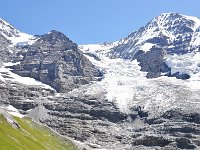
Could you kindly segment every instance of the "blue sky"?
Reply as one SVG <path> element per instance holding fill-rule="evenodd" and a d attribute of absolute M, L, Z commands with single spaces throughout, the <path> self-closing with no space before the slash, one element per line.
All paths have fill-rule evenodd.
<path fill-rule="evenodd" d="M 163 12 L 178 12 L 187 15 L 191 15 L 195 16 L 200 17 L 200 0 L 28 0 L 1 0 L 0 17 L 4 19 L 20 30 L 27 33 L 32 34 L 44 34 L 54 29 L 62 32 L 65 34 L 75 42 L 79 44 L 98 43 L 109 41 L 115 41 L 126 36 L 140 27 L 145 25 L 149 21 Z"/>

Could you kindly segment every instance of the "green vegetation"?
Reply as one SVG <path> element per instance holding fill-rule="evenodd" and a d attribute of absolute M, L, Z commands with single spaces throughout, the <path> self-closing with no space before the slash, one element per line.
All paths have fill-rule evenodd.
<path fill-rule="evenodd" d="M 64 138 L 60 137 L 55 133 L 46 127 L 44 127 L 33 122 L 30 119 L 26 118 L 21 119 L 17 117 L 13 117 L 16 121 L 20 127 L 21 128 L 15 128 L 10 125 L 4 117 L 3 115 L 0 115 L 0 150 L 74 150 L 76 149 L 74 145 L 68 140 Z"/>

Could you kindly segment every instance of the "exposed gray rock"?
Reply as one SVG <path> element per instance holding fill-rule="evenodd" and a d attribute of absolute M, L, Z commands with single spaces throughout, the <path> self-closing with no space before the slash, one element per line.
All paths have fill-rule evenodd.
<path fill-rule="evenodd" d="M 80 93 L 81 89 L 77 94 L 62 94 L 58 97 L 53 91 L 35 86 L 22 85 L 16 82 L 14 87 L 12 82 L 5 83 L 1 82 L 1 99 L 4 100 L 4 104 L 8 103 L 16 107 L 25 114 L 27 114 L 35 120 L 47 125 L 59 133 L 70 137 L 76 140 L 83 142 L 91 148 L 102 148 L 120 150 L 137 150 L 146 149 L 171 150 L 192 149 L 199 148 L 198 144 L 200 140 L 199 118 L 200 114 L 195 111 L 193 112 L 176 110 L 163 111 L 160 115 L 156 117 L 149 112 L 142 109 L 142 106 L 132 108 L 132 113 L 128 114 L 123 113 L 114 105 L 116 104 L 107 101 L 103 93 L 98 93 L 91 95 Z M 25 110 L 29 109 L 29 111 Z"/>
<path fill-rule="evenodd" d="M 191 121 L 193 116 L 187 120 L 183 119 L 183 121 L 177 122 L 177 118 L 172 119 L 172 117 L 163 117 L 168 114 L 163 114 L 163 115 L 155 119 L 144 116 L 136 115 L 131 121 L 128 115 L 124 114 L 126 117 L 113 121 L 114 117 L 115 119 L 117 115 L 107 111 L 108 106 L 111 110 L 115 108 L 111 102 L 110 104 L 101 99 L 97 99 L 90 103 L 90 100 L 85 98 L 71 97 L 58 97 L 55 100 L 56 103 L 44 103 L 43 106 L 42 113 L 39 112 L 35 114 L 40 121 L 45 124 L 52 128 L 62 135 L 66 135 L 76 140 L 83 142 L 87 145 L 92 148 L 102 148 L 122 150 L 125 149 L 129 150 L 134 149 L 158 149 L 162 150 L 173 149 L 193 149 L 198 147 L 198 140 L 200 139 L 199 124 L 195 124 Z M 90 113 L 90 111 L 99 109 L 101 103 L 101 112 L 97 112 L 98 116 Z M 172 116 L 176 116 L 176 113 L 172 111 Z M 140 122 L 143 122 L 143 125 L 136 125 Z M 114 110 L 120 114 L 118 109 Z M 36 109 L 39 111 L 42 109 Z M 138 115 L 140 110 L 138 109 Z M 44 112 L 44 108 L 46 109 Z"/>
<path fill-rule="evenodd" d="M 145 53 L 144 51 L 139 51 L 134 55 L 133 59 L 137 59 L 138 62 L 141 67 L 141 71 L 149 72 L 147 74 L 147 78 L 153 78 L 158 77 L 162 74 L 160 73 L 165 73 L 170 71 L 170 68 L 165 64 L 164 60 L 165 52 L 163 48 L 159 47 L 152 47 L 151 50 Z"/>
<path fill-rule="evenodd" d="M 163 147 L 170 144 L 172 141 L 165 139 L 162 137 L 146 136 L 148 137 L 145 137 L 141 139 L 135 140 L 133 143 L 133 145 L 142 145 L 150 147 L 151 146 L 156 146 Z"/>
<path fill-rule="evenodd" d="M 192 144 L 192 143 L 189 139 L 185 138 L 178 138 L 177 140 L 176 138 L 177 146 L 178 148 L 185 149 L 195 149 L 196 147 L 196 146 Z"/>
<path fill-rule="evenodd" d="M 19 101 L 11 101 L 10 104 L 16 108 L 19 109 L 26 111 L 34 108 L 39 105 L 36 103 L 38 102 L 33 102 Z"/>
<path fill-rule="evenodd" d="M 165 150 L 200 149 L 200 113 L 198 105 L 199 101 L 199 91 L 193 91 L 190 89 L 182 87 L 179 83 L 172 85 L 166 81 L 163 82 L 154 80 L 155 87 L 138 87 L 143 95 L 135 108 L 130 102 L 130 113 L 123 113 L 117 108 L 115 103 L 107 101 L 104 91 L 90 92 L 93 94 L 84 93 L 86 86 L 81 86 L 95 80 L 101 74 L 87 58 L 83 56 L 82 52 L 76 47 L 78 46 L 60 32 L 53 31 L 48 34 L 42 36 L 32 45 L 13 47 L 14 53 L 9 53 L 10 48 L 8 48 L 9 42 L 2 36 L 0 38 L 2 54 L 2 60 L 8 61 L 11 57 L 15 61 L 21 61 L 21 64 L 14 67 L 12 71 L 22 76 L 31 77 L 41 81 L 55 88 L 57 90 L 66 94 L 58 94 L 53 90 L 44 88 L 39 86 L 23 85 L 19 83 L 6 81 L 7 82 L 0 81 L 0 104 L 7 105 L 11 105 L 18 109 L 21 113 L 26 114 L 35 120 L 47 125 L 59 133 L 70 137 L 85 144 L 88 148 L 123 150 Z M 170 77 L 170 70 L 164 62 L 165 53 L 172 54 L 174 53 L 181 54 L 188 52 L 188 44 L 191 40 L 191 36 L 194 32 L 191 28 L 195 23 L 184 19 L 180 22 L 169 29 L 167 25 L 167 31 L 174 31 L 174 34 L 183 34 L 183 37 L 179 37 L 174 41 L 170 41 L 168 37 L 162 33 L 155 37 L 150 38 L 142 44 L 148 42 L 157 45 L 149 51 L 145 52 L 139 51 L 141 45 L 135 45 L 138 41 L 137 37 L 141 37 L 148 27 L 157 26 L 156 21 L 149 23 L 146 27 L 142 28 L 137 32 L 132 33 L 128 38 L 128 43 L 127 41 L 114 48 L 113 57 L 121 57 L 127 59 L 138 59 L 142 71 L 148 72 L 147 78 L 158 77 L 161 73 L 169 72 Z M 173 12 L 169 17 L 171 21 L 168 22 L 171 27 L 173 19 L 183 17 Z M 167 102 L 162 105 L 157 105 L 163 101 L 151 98 L 158 94 Z M 175 74 L 177 78 L 186 79 L 187 75 Z M 80 87 L 82 88 L 75 90 L 78 92 L 67 93 L 67 91 Z M 87 54 L 99 61 L 101 60 L 91 54 Z M 2 76 L 10 78 L 6 73 L 1 73 Z M 145 93 L 146 88 L 149 90 L 154 90 L 149 93 Z M 193 51 L 193 46 L 189 50 Z M 148 106 L 145 110 L 144 105 Z M 129 53 L 127 50 L 133 50 Z M 161 30 L 155 29 L 156 32 Z M 13 31 L 12 35 L 16 34 Z M 175 109 L 175 106 L 180 109 Z M 176 47 L 169 47 L 172 45 Z"/>
<path fill-rule="evenodd" d="M 0 31 L 0 61 L 5 61 L 3 62 L 10 61 L 13 55 L 12 54 L 10 51 L 11 48 L 9 48 L 10 43 L 11 45 L 10 41 L 5 38 L 1 33 Z"/>
<path fill-rule="evenodd" d="M 96 69 L 94 65 L 84 56 L 80 50 L 78 50 L 77 45 L 67 38 L 63 33 L 56 31 L 52 31 L 48 34 L 44 35 L 40 38 L 32 45 L 30 46 L 28 51 L 25 56 L 24 59 L 20 65 L 15 66 L 13 72 L 23 76 L 31 77 L 43 82 L 51 86 L 60 92 L 64 92 L 69 91 L 80 86 L 80 85 L 87 84 L 91 81 L 96 79 L 94 77 L 99 77 L 101 74 L 98 69 Z"/>

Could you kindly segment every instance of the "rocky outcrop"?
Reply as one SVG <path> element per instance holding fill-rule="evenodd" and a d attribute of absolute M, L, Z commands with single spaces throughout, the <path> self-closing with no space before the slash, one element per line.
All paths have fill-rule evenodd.
<path fill-rule="evenodd" d="M 15 119 L 13 119 L 13 116 L 9 114 L 6 110 L 2 109 L 0 109 L 0 116 L 2 121 L 2 116 L 6 121 L 6 122 L 12 126 L 12 127 L 16 129 L 20 129 L 21 128 L 19 124 L 17 123 Z"/>
<path fill-rule="evenodd" d="M 161 116 L 166 119 L 180 120 L 188 122 L 192 122 L 195 123 L 200 124 L 200 114 L 193 112 L 195 113 L 184 112 L 176 110 L 169 110 L 171 111 L 167 111 Z"/>
<path fill-rule="evenodd" d="M 132 113 L 128 114 L 121 113 L 114 105 L 114 104 L 106 101 L 102 95 L 91 96 L 81 95 L 81 97 L 76 97 L 64 95 L 61 97 L 54 97 L 54 101 L 43 103 L 42 106 L 38 106 L 29 113 L 38 111 L 30 117 L 35 118 L 52 128 L 62 135 L 66 135 L 76 140 L 83 142 L 91 148 L 101 148 L 121 150 L 159 149 L 160 150 L 170 150 L 193 149 L 198 148 L 198 143 L 200 138 L 199 121 L 199 114 L 190 114 L 186 112 L 174 111 L 168 111 L 157 117 L 148 117 L 152 114 L 146 115 L 151 112 L 145 112 L 140 109 L 142 107 L 134 108 Z"/>
<path fill-rule="evenodd" d="M 67 98 L 62 99 L 64 100 L 58 98 L 56 104 L 46 103 L 43 104 L 46 109 L 49 110 L 59 112 L 57 113 L 58 115 L 61 111 L 63 115 L 60 116 L 66 117 L 64 114 L 67 112 L 75 114 L 81 114 L 84 116 L 91 116 L 89 117 L 92 121 L 94 119 L 107 120 L 111 122 L 116 123 L 125 120 L 127 117 L 127 115 L 123 113 L 120 112 L 118 108 L 114 106 L 111 102 L 108 102 L 104 99 L 106 98 L 99 98 L 97 97 L 90 100 L 90 99 L 83 97 L 71 97 Z M 52 113 L 52 115 L 55 114 L 56 116 L 56 113 Z"/>
<path fill-rule="evenodd" d="M 101 74 L 87 58 L 82 53 L 72 41 L 63 34 L 57 31 L 53 31 L 40 37 L 33 45 L 20 46 L 12 47 L 21 50 L 16 53 L 5 53 L 6 56 L 12 57 L 14 61 L 19 61 L 22 63 L 13 67 L 12 71 L 22 76 L 31 77 L 43 82 L 53 87 L 58 91 L 64 93 L 57 93 L 51 89 L 47 89 L 42 86 L 25 85 L 9 80 L 10 76 L 5 72 L 1 72 L 2 81 L 0 81 L 0 106 L 4 105 L 7 106 L 11 105 L 19 110 L 20 113 L 26 114 L 33 119 L 41 122 L 65 136 L 68 136 L 78 141 L 82 142 L 90 148 L 122 150 L 143 150 L 150 149 L 167 150 L 198 149 L 200 146 L 200 129 L 199 94 L 198 90 L 194 91 L 189 88 L 184 88 L 182 82 L 171 83 L 163 79 L 153 79 L 143 85 L 143 82 L 131 82 L 135 87 L 126 88 L 130 79 L 141 75 L 135 70 L 131 70 L 126 72 L 130 78 L 127 78 L 126 82 L 120 82 L 107 87 L 96 82 L 92 83 L 89 82 L 97 79 Z M 170 74 L 170 69 L 164 62 L 165 53 L 172 54 L 174 53 L 181 54 L 188 52 L 188 44 L 191 40 L 190 35 L 197 31 L 192 30 L 193 22 L 183 19 L 174 26 L 173 20 L 182 16 L 173 13 L 165 18 L 169 18 L 168 24 L 164 25 L 166 31 L 174 31 L 175 34 L 183 34 L 183 37 L 177 37 L 174 41 L 164 34 L 161 29 L 157 28 L 159 19 L 154 20 L 145 27 L 133 33 L 119 45 L 113 49 L 113 57 L 120 57 L 126 59 L 137 59 L 142 71 L 147 72 L 147 78 L 159 77 L 163 73 L 169 72 L 168 76 L 175 76 L 178 78 L 185 79 L 190 78 L 185 74 Z M 112 102 L 106 99 L 110 91 L 105 88 L 111 88 L 115 86 L 121 86 L 126 89 L 119 92 L 138 93 L 127 103 L 127 111 L 121 111 L 114 98 Z M 148 34 L 148 29 L 152 29 L 153 33 L 158 33 L 137 45 L 139 40 L 141 40 L 144 34 Z M 0 40 L 3 44 L 1 46 L 7 48 L 5 52 L 10 51 L 6 44 L 10 42 L 2 36 Z M 147 51 L 143 51 L 142 47 L 146 43 L 156 45 Z M 88 56 L 100 62 L 102 58 L 88 52 Z M 122 64 L 121 70 L 119 69 L 120 75 L 124 75 L 122 71 L 124 68 Z M 124 105 L 123 96 L 120 96 L 121 104 Z M 111 71 L 111 78 L 115 72 Z M 130 74 L 135 71 L 137 74 Z M 16 32 L 10 32 L 14 35 Z M 89 83 L 89 85 L 80 86 Z M 133 64 L 129 63 L 128 67 Z M 4 57 L 4 52 L 1 56 Z M 172 28 L 167 28 L 173 26 Z"/>
<path fill-rule="evenodd" d="M 3 105 L 11 105 L 19 110 L 23 113 L 26 113 L 26 111 L 34 108 L 37 107 L 40 102 L 44 100 L 48 100 L 49 95 L 50 97 L 55 95 L 55 90 L 43 88 L 44 87 L 33 85 L 24 85 L 16 82 L 12 82 L 10 81 L 4 82 L 0 81 L 0 106 Z"/>
<path fill-rule="evenodd" d="M 148 72 L 147 74 L 147 78 L 153 78 L 158 77 L 162 74 L 160 73 L 165 73 L 170 71 L 170 68 L 165 64 L 164 59 L 165 53 L 164 49 L 160 47 L 155 47 L 155 46 L 151 48 L 150 51 L 146 52 L 146 53 L 143 51 L 139 51 L 135 54 L 133 58 L 138 60 L 140 67 L 141 65 L 141 71 Z"/>
<path fill-rule="evenodd" d="M 34 44 L 30 46 L 21 64 L 13 68 L 13 73 L 14 72 L 20 75 L 34 78 L 53 87 L 59 92 L 64 92 L 69 91 L 80 86 L 80 85 L 87 84 L 91 81 L 96 79 L 94 77 L 99 77 L 101 74 L 98 69 L 96 69 L 94 65 L 87 59 L 77 47 L 77 45 L 67 38 L 63 33 L 56 31 L 52 31 L 45 35 L 41 36 L 41 38 L 37 40 Z"/>
<path fill-rule="evenodd" d="M 10 42 L 11 41 L 7 40 L 0 32 L 0 61 L 5 61 L 3 62 L 10 61 L 11 60 L 13 55 L 12 54 L 10 51 L 11 48 L 9 48 Z"/>
<path fill-rule="evenodd" d="M 145 137 L 141 139 L 138 139 L 133 142 L 133 145 L 141 145 L 149 147 L 156 146 L 163 147 L 170 144 L 172 141 L 166 139 L 162 137 L 148 136 Z"/>

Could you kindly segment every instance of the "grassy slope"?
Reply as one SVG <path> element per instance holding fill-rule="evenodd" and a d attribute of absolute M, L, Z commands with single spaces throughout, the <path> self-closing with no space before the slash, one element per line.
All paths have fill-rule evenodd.
<path fill-rule="evenodd" d="M 74 150 L 76 149 L 74 145 L 72 143 L 65 139 L 60 137 L 54 133 L 49 129 L 45 127 L 43 127 L 33 122 L 29 119 L 22 119 L 15 117 L 13 118 L 16 120 L 20 127 L 19 129 L 13 128 L 6 120 L 3 116 L 4 115 L 0 115 L 0 150 Z"/>

